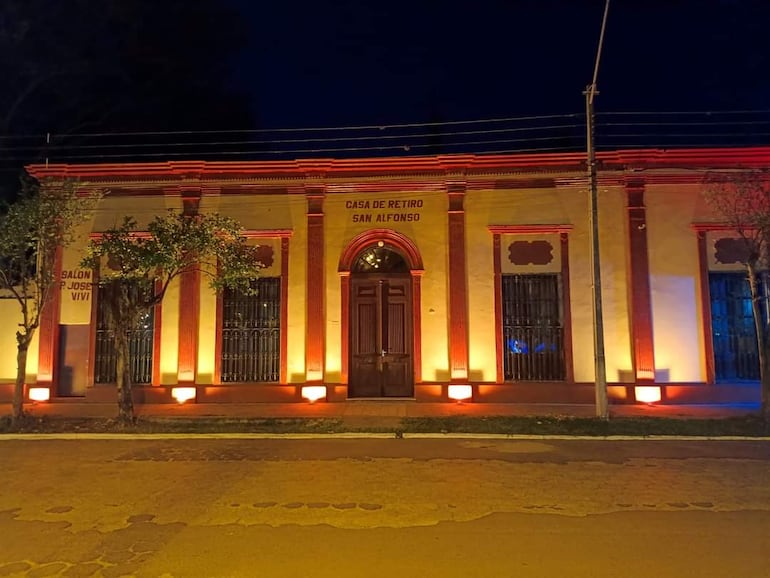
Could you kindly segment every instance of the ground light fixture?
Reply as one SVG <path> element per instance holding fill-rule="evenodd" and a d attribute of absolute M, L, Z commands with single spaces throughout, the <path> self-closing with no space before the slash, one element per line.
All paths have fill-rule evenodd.
<path fill-rule="evenodd" d="M 196 387 L 174 387 L 171 391 L 171 395 L 178 403 L 182 404 L 188 401 L 195 400 L 196 398 Z"/>
<path fill-rule="evenodd" d="M 325 386 L 303 386 L 301 389 L 301 394 L 302 398 L 312 403 L 325 398 L 327 393 Z"/>
<path fill-rule="evenodd" d="M 635 397 L 638 402 L 652 404 L 661 401 L 661 388 L 657 386 L 635 386 Z"/>
<path fill-rule="evenodd" d="M 28 397 L 31 401 L 36 402 L 46 402 L 50 400 L 50 389 L 46 387 L 31 387 L 28 391 Z"/>
<path fill-rule="evenodd" d="M 466 401 L 472 399 L 472 387 L 469 385 L 449 385 L 447 390 L 447 394 L 449 398 L 458 402 Z"/>

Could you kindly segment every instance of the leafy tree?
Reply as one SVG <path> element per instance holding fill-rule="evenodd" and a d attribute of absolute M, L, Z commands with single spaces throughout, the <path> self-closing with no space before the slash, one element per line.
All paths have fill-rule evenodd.
<path fill-rule="evenodd" d="M 759 355 L 762 413 L 765 419 L 770 419 L 770 318 L 763 311 L 762 302 L 765 298 L 762 293 L 762 284 L 768 282 L 768 274 L 770 242 L 770 170 L 754 170 L 735 173 L 713 173 L 707 179 L 704 195 L 709 207 L 735 231 L 744 244 L 744 263 L 746 267 L 752 302 L 752 308 Z"/>
<path fill-rule="evenodd" d="M 256 247 L 248 245 L 236 221 L 215 214 L 190 216 L 170 211 L 154 218 L 144 231 L 139 231 L 133 217 L 125 217 L 123 223 L 90 242 L 87 255 L 81 265 L 99 270 L 99 285 L 104 288 L 106 320 L 114 335 L 116 358 L 119 419 L 127 424 L 134 421 L 131 377 L 129 367 L 129 345 L 128 334 L 151 309 L 162 301 L 172 280 L 186 272 L 199 271 L 210 278 L 210 286 L 216 290 L 228 287 L 248 293 L 253 292 L 251 280 L 257 277 L 263 264 L 259 259 Z"/>
<path fill-rule="evenodd" d="M 42 310 L 50 301 L 59 281 L 56 277 L 56 262 L 58 250 L 71 244 L 74 240 L 77 227 L 87 219 L 100 196 L 99 192 L 79 193 L 75 182 L 69 181 L 61 182 L 54 186 L 42 186 L 28 178 L 23 180 L 20 195 L 13 204 L 3 203 L 0 207 L 0 290 L 12 296 L 19 303 L 22 320 L 16 333 L 17 347 L 17 369 L 12 406 L 12 418 L 15 422 L 23 416 L 23 392 L 29 346 L 40 323 Z"/>

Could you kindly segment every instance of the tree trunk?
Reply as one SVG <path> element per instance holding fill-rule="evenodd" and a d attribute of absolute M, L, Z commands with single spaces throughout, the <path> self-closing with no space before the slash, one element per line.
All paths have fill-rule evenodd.
<path fill-rule="evenodd" d="M 113 292 L 110 296 L 109 311 L 111 318 L 111 324 L 115 337 L 116 365 L 116 377 L 118 412 L 118 419 L 125 424 L 134 423 L 134 412 L 132 392 L 132 385 L 130 371 L 130 347 L 128 337 L 128 332 L 132 326 L 133 317 L 132 312 L 136 309 L 131 300 L 131 289 L 130 284 L 124 281 L 118 281 L 113 287 Z"/>
<path fill-rule="evenodd" d="M 761 409 L 762 415 L 765 421 L 770 422 L 770 371 L 763 371 L 761 374 Z M 768 360 L 770 360 L 770 344 L 766 338 L 765 341 L 765 345 L 760 355 L 764 369 L 768 367 Z"/>
<path fill-rule="evenodd" d="M 29 344 L 29 340 L 22 336 L 17 334 L 17 340 L 18 344 L 17 351 L 17 372 L 13 394 L 12 407 L 12 422 L 16 423 L 23 418 L 24 412 L 24 386 L 26 378 L 26 369 Z"/>
<path fill-rule="evenodd" d="M 765 331 L 765 325 L 762 315 L 761 298 L 759 286 L 758 274 L 756 268 L 756 263 L 749 261 L 747 265 L 748 277 L 752 301 L 752 310 L 755 327 L 759 357 L 760 380 L 761 408 L 762 415 L 766 420 L 770 415 L 770 408 L 768 408 L 768 390 L 770 390 L 770 373 L 768 370 L 768 362 L 769 356 L 767 339 Z"/>
<path fill-rule="evenodd" d="M 134 411 L 132 395 L 132 386 L 128 360 L 129 360 L 129 343 L 125 330 L 118 329 L 115 333 L 116 363 L 116 379 L 118 403 L 118 419 L 124 423 L 134 423 Z"/>

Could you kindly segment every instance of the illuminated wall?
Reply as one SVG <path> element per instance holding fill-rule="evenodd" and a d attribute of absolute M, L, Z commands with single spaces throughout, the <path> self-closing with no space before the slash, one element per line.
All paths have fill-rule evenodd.
<path fill-rule="evenodd" d="M 494 225 L 572 225 L 569 235 L 569 266 L 571 311 L 564 313 L 571 315 L 573 340 L 574 376 L 576 381 L 592 381 L 594 374 L 593 341 L 593 308 L 588 215 L 589 208 L 587 192 L 574 186 L 562 188 L 472 191 L 466 198 L 466 215 L 470 343 L 470 368 L 473 375 L 483 376 L 483 381 L 495 381 L 495 334 L 492 236 L 487 227 Z M 624 201 L 621 190 L 609 189 L 600 193 L 600 232 L 607 377 L 609 381 L 617 381 L 622 372 L 631 368 L 627 294 L 625 214 Z"/>
<path fill-rule="evenodd" d="M 425 270 L 421 283 L 422 381 L 438 381 L 448 379 L 448 328 L 447 324 L 448 306 L 447 279 L 447 201 L 445 191 L 423 192 L 396 191 L 386 193 L 368 194 L 342 193 L 328 194 L 324 202 L 325 228 L 326 341 L 326 381 L 339 384 L 341 351 L 341 289 L 338 269 L 341 255 L 352 239 L 362 232 L 375 228 L 391 229 L 411 239 L 417 245 Z"/>
<path fill-rule="evenodd" d="M 508 220 L 509 216 L 509 195 L 501 191 L 474 191 L 465 197 L 466 256 L 468 297 L 469 363 L 469 377 L 471 381 L 481 381 L 494 382 L 496 378 L 496 341 L 494 281 L 493 236 L 486 227 L 493 224 L 500 224 L 499 219 Z"/>
<path fill-rule="evenodd" d="M 60 323 L 71 325 L 90 325 L 92 304 L 93 276 L 91 268 L 81 268 L 80 263 L 84 256 L 88 243 L 88 237 L 92 224 L 92 219 L 77 229 L 75 242 L 62 252 L 62 271 L 60 281 Z"/>
<path fill-rule="evenodd" d="M 235 219 L 244 230 L 255 232 L 277 230 L 291 230 L 289 240 L 288 275 L 287 324 L 283 330 L 287 332 L 288 349 L 287 354 L 287 378 L 290 383 L 305 382 L 306 257 L 307 245 L 307 209 L 305 196 L 301 194 L 258 195 L 254 194 L 230 194 L 212 195 L 208 194 L 203 197 L 200 207 L 201 212 L 214 212 Z M 216 296 L 204 280 L 201 285 L 201 315 L 198 358 L 199 379 L 206 379 L 205 383 L 211 383 L 214 365 L 216 324 Z M 275 259 L 272 267 L 261 272 L 266 276 L 281 276 L 281 243 L 279 238 L 259 238 L 251 241 L 256 244 L 268 244 L 273 247 Z"/>
<path fill-rule="evenodd" d="M 20 305 L 16 298 L 6 298 L 4 294 L 0 299 L 0 317 L 3 321 L 4 330 L 0 332 L 0 383 L 10 383 L 15 381 L 17 369 L 17 354 L 16 329 L 22 320 Z M 26 383 L 35 383 L 38 366 L 38 336 L 37 331 L 29 348 L 26 369 Z"/>
<path fill-rule="evenodd" d="M 662 186 L 649 186 L 645 193 L 647 212 L 647 226 L 656 368 L 657 372 L 656 379 L 661 382 L 700 382 L 706 379 L 705 368 L 704 337 L 702 330 L 702 306 L 699 289 L 699 270 L 696 233 L 692 228 L 692 223 L 711 219 L 697 185 Z"/>
<path fill-rule="evenodd" d="M 170 209 L 180 211 L 199 195 L 199 212 L 232 216 L 249 234 L 253 243 L 271 247 L 275 259 L 263 275 L 279 276 L 287 270 L 283 335 L 286 339 L 286 377 L 289 383 L 320 380 L 315 367 L 323 361 L 325 383 L 340 384 L 348 368 L 342 367 L 344 344 L 340 259 L 355 238 L 372 229 L 389 229 L 413 242 L 425 269 L 420 279 L 419 328 L 420 374 L 423 382 L 450 382 L 450 363 L 465 380 L 462 334 L 450 353 L 451 309 L 461 305 L 462 282 L 450 293 L 449 230 L 460 233 L 459 216 L 449 216 L 450 189 L 453 210 L 463 209 L 469 381 L 493 384 L 498 378 L 500 335 L 495 310 L 495 235 L 499 235 L 501 273 L 569 271 L 569 308 L 563 312 L 571 328 L 572 376 L 577 383 L 594 381 L 593 311 L 589 203 L 582 153 L 520 155 L 454 155 L 423 157 L 205 163 L 195 161 L 126 164 L 33 166 L 30 173 L 39 177 L 80 178 L 84 185 L 110 189 L 72 247 L 62 253 L 58 322 L 82 338 L 93 317 L 92 273 L 79 266 L 89 235 L 119 225 L 126 214 L 135 217 L 140 231 L 154 217 Z M 737 265 L 717 262 L 712 256 L 714 240 L 730 233 L 692 224 L 717 223 L 701 196 L 700 184 L 706 167 L 726 168 L 770 166 L 770 149 L 736 149 L 609 151 L 600 153 L 599 212 L 606 371 L 608 383 L 647 379 L 653 354 L 659 383 L 702 383 L 711 369 L 709 327 L 703 328 L 709 305 L 702 302 L 698 234 L 707 248 L 708 270 L 736 270 Z M 180 371 L 192 373 L 192 356 L 197 384 L 216 384 L 217 297 L 203 275 L 198 293 L 189 293 L 190 284 L 174 281 L 167 291 L 160 319 L 160 384 L 177 384 Z M 0 380 L 11 381 L 15 373 L 14 321 L 19 315 L 16 301 L 0 298 L 0 313 L 7 329 L 0 334 Z M 515 239 L 532 242 L 546 238 L 554 251 L 552 262 L 525 264 L 506 261 L 505 252 Z M 54 347 L 49 336 L 41 345 L 33 344 L 27 368 L 32 380 Z M 317 247 L 308 247 L 309 239 L 323 240 L 323 263 L 307 261 Z M 309 238 L 307 221 L 320 222 L 318 215 L 308 214 L 309 204 L 323 211 L 323 230 L 314 227 Z M 649 263 L 649 304 L 646 282 L 631 286 L 630 273 L 642 275 Z M 197 325 L 195 352 L 189 339 L 180 331 Z M 568 236 L 567 267 L 558 254 L 563 248 L 560 235 Z M 463 260 L 453 252 L 453 281 Z M 57 327 L 47 326 L 44 335 L 55 336 Z M 198 312 L 185 302 L 200 301 Z M 631 334 L 633 321 L 638 325 L 636 338 Z M 461 323 L 466 313 L 457 307 Z"/>
<path fill-rule="evenodd" d="M 180 295 L 180 282 L 177 277 L 170 283 L 164 298 L 161 310 L 161 325 L 160 362 L 160 381 L 162 385 L 172 385 L 178 383 L 179 341 Z"/>
<path fill-rule="evenodd" d="M 606 374 L 608 382 L 624 382 L 629 380 L 632 367 L 632 345 L 630 331 L 630 311 L 629 307 L 630 289 L 628 282 L 630 273 L 629 268 L 628 213 L 625 193 L 622 187 L 599 187 L 599 226 L 604 334 L 605 340 Z M 588 299 L 592 299 L 591 282 L 581 284 L 581 290 Z M 593 368 L 593 347 L 590 348 L 591 363 Z M 593 380 L 594 371 L 591 371 L 589 380 Z M 591 259 L 588 252 L 585 259 Z M 592 323 L 588 328 L 592 333 Z M 586 274 L 590 275 L 590 267 Z"/>

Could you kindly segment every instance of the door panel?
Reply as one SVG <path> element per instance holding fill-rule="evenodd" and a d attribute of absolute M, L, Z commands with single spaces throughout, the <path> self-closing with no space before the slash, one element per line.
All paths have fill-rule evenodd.
<path fill-rule="evenodd" d="M 88 376 L 88 362 L 90 345 L 91 327 L 87 325 L 60 325 L 59 336 L 60 343 L 59 350 L 58 381 L 57 396 L 85 396 Z"/>
<path fill-rule="evenodd" d="M 351 361 L 352 363 L 350 381 L 356 384 L 356 396 L 369 397 L 375 397 L 380 396 L 380 381 L 379 370 L 380 350 L 378 343 L 377 327 L 378 323 L 376 287 L 359 287 L 358 300 L 354 300 L 353 322 L 350 327 L 353 340 Z"/>
<path fill-rule="evenodd" d="M 354 276 L 351 280 L 351 318 L 350 331 L 351 355 L 349 377 L 349 397 L 407 397 L 413 395 L 412 347 L 411 342 L 412 331 L 411 304 L 411 280 L 407 278 L 388 278 L 365 276 Z"/>
<path fill-rule="evenodd" d="M 711 299 L 712 331 L 716 380 L 723 382 L 747 380 L 759 380 L 759 358 L 749 283 L 745 272 L 735 273 L 731 272 L 719 273 L 711 272 L 709 276 L 709 287 Z"/>

